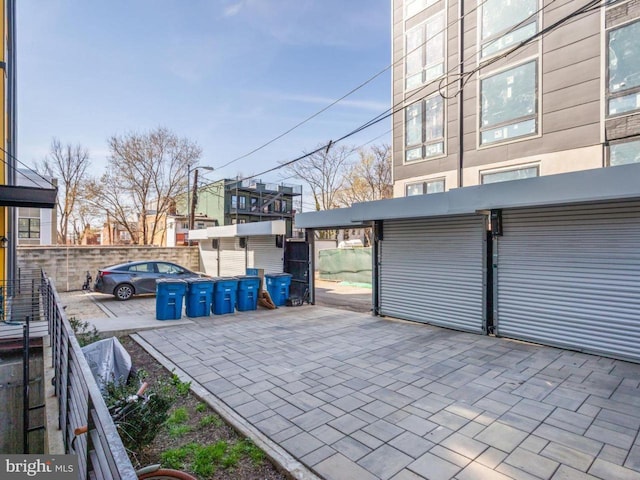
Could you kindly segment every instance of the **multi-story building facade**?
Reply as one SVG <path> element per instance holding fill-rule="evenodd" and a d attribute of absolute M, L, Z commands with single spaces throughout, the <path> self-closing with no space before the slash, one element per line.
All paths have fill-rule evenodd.
<path fill-rule="evenodd" d="M 226 179 L 199 186 L 195 198 L 193 225 L 195 230 L 204 229 L 208 227 L 276 220 L 284 220 L 286 225 L 286 237 L 293 236 L 293 220 L 296 212 L 300 210 L 302 187 L 298 185 L 270 184 L 257 180 L 242 180 Z M 153 240 L 153 244 L 167 246 L 180 246 L 188 244 L 189 218 L 187 211 L 194 201 L 191 196 L 187 199 L 186 194 L 175 199 L 175 207 L 168 215 L 159 217 L 160 226 L 156 226 L 156 235 Z M 148 223 L 156 219 L 148 217 Z"/>
<path fill-rule="evenodd" d="M 26 206 L 17 208 L 18 225 L 17 238 L 19 246 L 32 245 L 52 245 L 57 243 L 57 210 L 49 208 L 41 208 Z M 42 176 L 26 169 L 18 169 L 17 182 L 18 186 L 38 188 L 46 188 L 57 184 L 56 180 L 47 176 Z"/>
<path fill-rule="evenodd" d="M 601 1 L 576 0 L 393 0 L 393 164 L 395 197 L 434 193 L 464 186 L 611 166 L 640 161 L 640 0 Z"/>
<path fill-rule="evenodd" d="M 224 197 L 224 225 L 232 224 L 276 220 L 286 220 L 286 237 L 292 237 L 293 221 L 296 211 L 294 203 L 301 198 L 303 188 L 299 185 L 288 185 L 264 183 L 260 180 L 244 180 L 240 181 L 230 180 L 225 180 Z"/>

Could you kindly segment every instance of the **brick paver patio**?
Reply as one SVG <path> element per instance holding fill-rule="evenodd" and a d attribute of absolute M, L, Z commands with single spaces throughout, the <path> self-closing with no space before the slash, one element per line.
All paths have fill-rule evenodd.
<path fill-rule="evenodd" d="M 517 479 L 640 479 L 640 365 L 553 348 L 464 333 L 317 306 L 250 312 L 199 319 L 193 324 L 140 332 L 141 337 L 223 402 L 323 478 L 330 479 Z"/>

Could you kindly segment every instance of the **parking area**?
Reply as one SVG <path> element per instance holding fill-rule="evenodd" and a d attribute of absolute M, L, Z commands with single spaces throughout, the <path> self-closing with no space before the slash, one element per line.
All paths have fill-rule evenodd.
<path fill-rule="evenodd" d="M 174 366 L 194 381 L 194 387 L 215 399 L 218 404 L 275 449 L 325 479 L 555 479 L 640 479 L 640 365 L 532 344 L 453 331 L 420 324 L 376 318 L 366 314 L 318 306 L 304 306 L 191 319 L 182 324 L 161 322 L 169 328 L 140 330 L 138 339 L 169 366 Z M 107 311 L 144 310 L 143 303 L 152 304 L 152 297 L 111 304 L 103 299 Z"/>

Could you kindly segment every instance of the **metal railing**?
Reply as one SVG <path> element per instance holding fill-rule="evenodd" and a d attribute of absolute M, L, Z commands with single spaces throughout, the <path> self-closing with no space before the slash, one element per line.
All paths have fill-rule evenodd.
<path fill-rule="evenodd" d="M 61 430 L 66 453 L 77 454 L 79 466 L 79 479 L 137 479 L 136 473 L 129 459 L 100 391 L 64 311 L 61 301 L 52 280 L 42 271 L 41 288 L 44 315 L 48 322 L 52 349 L 53 367 L 55 372 L 54 385 L 59 405 L 58 425 Z M 75 436 L 74 429 L 88 425 L 88 433 Z"/>
<path fill-rule="evenodd" d="M 5 280 L 0 283 L 0 321 L 7 323 L 16 324 L 25 322 L 28 320 L 32 322 L 41 320 L 40 297 L 39 289 L 40 285 L 40 270 L 30 270 L 18 269 L 17 274 L 17 278 L 12 280 Z"/>

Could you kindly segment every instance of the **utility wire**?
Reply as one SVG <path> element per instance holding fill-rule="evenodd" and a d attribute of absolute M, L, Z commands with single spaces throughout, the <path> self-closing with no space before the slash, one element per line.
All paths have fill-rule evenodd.
<path fill-rule="evenodd" d="M 386 111 L 341 137 L 300 156 L 259 173 L 239 179 L 234 180 L 234 183 L 254 178 L 280 169 L 309 157 L 324 150 L 326 151 L 329 147 L 338 143 L 404 110 L 411 105 L 405 105 L 406 99 L 399 103 L 400 107 L 395 109 L 392 107 Z M 503 58 L 517 51 L 542 35 L 551 31 L 557 28 L 566 22 L 584 13 L 594 11 L 610 4 L 612 0 L 593 0 L 567 15 L 548 27 L 524 40 L 501 55 L 490 60 L 473 69 L 471 74 L 476 73 Z M 414 96 L 415 94 L 440 81 L 442 79 L 438 79 L 426 84 L 409 96 Z M 451 69 L 448 73 L 459 67 L 457 66 Z M 553 0 L 548 6 L 557 0 Z"/>
<path fill-rule="evenodd" d="M 33 173 L 41 179 L 50 185 L 52 188 L 57 190 L 58 187 L 55 185 L 48 179 L 35 170 L 34 170 L 16 157 L 11 154 L 6 150 L 0 146 L 0 151 L 21 165 L 26 169 Z M 15 167 L 8 163 L 6 159 L 2 158 L 1 161 L 8 167 L 13 169 L 16 173 L 21 175 L 28 180 L 32 180 L 24 173 L 19 170 Z"/>
<path fill-rule="evenodd" d="M 216 168 L 216 170 L 220 170 L 265 148 L 323 113 L 364 87 L 389 70 L 405 60 L 407 56 L 419 50 L 423 47 L 431 40 L 441 34 L 446 33 L 448 29 L 476 11 L 489 0 L 482 0 L 473 8 L 459 18 L 446 25 L 440 30 L 434 33 L 422 43 L 402 56 L 380 71 L 325 107 L 308 117 L 293 126 L 265 143 L 255 148 L 247 153 L 235 158 Z"/>

